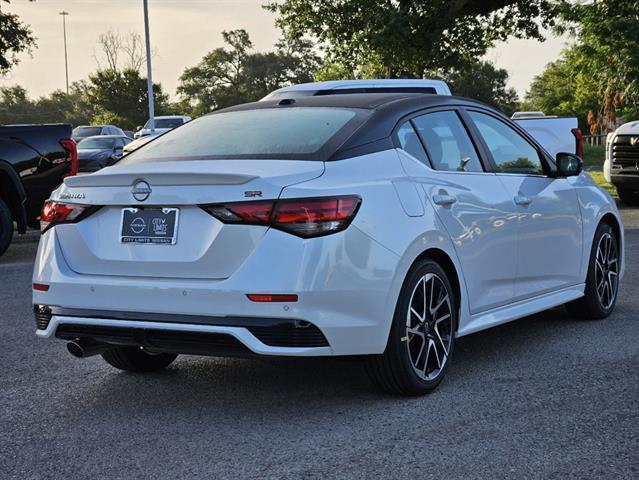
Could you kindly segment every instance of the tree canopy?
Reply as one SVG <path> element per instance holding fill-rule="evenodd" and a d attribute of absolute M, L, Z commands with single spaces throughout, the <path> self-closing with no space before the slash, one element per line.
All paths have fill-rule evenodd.
<path fill-rule="evenodd" d="M 253 45 L 247 32 L 242 29 L 221 32 L 226 46 L 217 48 L 206 54 L 198 64 L 185 70 L 181 77 L 177 91 L 191 106 L 195 115 L 205 114 L 212 110 L 250 101 L 255 101 L 283 85 L 313 81 L 312 74 L 319 64 L 319 58 L 314 52 L 311 43 L 303 39 L 297 39 L 290 42 L 278 42 L 275 51 L 265 53 L 253 52 Z"/>
<path fill-rule="evenodd" d="M 4 12 L 0 10 L 0 75 L 6 74 L 11 68 L 19 63 L 18 54 L 25 52 L 30 52 L 36 46 L 36 40 L 29 26 L 20 21 L 17 15 Z M 1 0 L 0 7 L 2 2 L 9 3 L 9 0 Z"/>
<path fill-rule="evenodd" d="M 290 39 L 310 37 L 318 41 L 326 52 L 328 61 L 356 68 L 363 65 L 379 64 L 387 76 L 408 76 L 421 77 L 425 70 L 455 67 L 481 57 L 497 40 L 504 40 L 511 36 L 520 37 L 542 38 L 541 28 L 554 25 L 555 16 L 563 0 L 487 0 L 479 2 L 474 0 L 397 0 L 336 0 L 332 1 L 298 0 L 284 0 L 268 4 L 265 8 L 278 14 L 276 23 Z"/>

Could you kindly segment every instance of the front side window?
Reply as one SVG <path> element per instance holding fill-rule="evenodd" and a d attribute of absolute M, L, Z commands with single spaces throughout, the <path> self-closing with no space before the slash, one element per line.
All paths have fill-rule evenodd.
<path fill-rule="evenodd" d="M 78 142 L 78 149 L 113 149 L 115 144 L 115 139 L 111 138 L 100 138 L 100 136 L 96 136 L 92 137 L 86 138 Z"/>
<path fill-rule="evenodd" d="M 504 123 L 489 115 L 471 110 L 469 114 L 476 126 L 490 151 L 499 171 L 504 173 L 525 174 L 543 174 L 543 167 L 537 151 L 529 142 L 513 129 Z"/>
<path fill-rule="evenodd" d="M 455 111 L 442 111 L 427 114 L 414 118 L 413 123 L 423 142 L 434 169 L 445 171 L 482 172 L 483 168 L 473 144 L 465 128 Z"/>
<path fill-rule="evenodd" d="M 265 158 L 322 160 L 325 148 L 334 137 L 347 133 L 351 133 L 356 126 L 351 122 L 359 116 L 357 109 L 308 107 L 292 107 L 290 108 L 270 108 L 222 112 L 208 115 L 189 122 L 179 129 L 172 130 L 157 138 L 143 149 L 136 151 L 127 157 L 127 163 L 136 163 L 150 161 L 235 159 L 258 159 Z"/>

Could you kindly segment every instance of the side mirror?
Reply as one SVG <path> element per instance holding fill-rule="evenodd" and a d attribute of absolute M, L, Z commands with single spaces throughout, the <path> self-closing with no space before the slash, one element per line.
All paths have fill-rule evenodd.
<path fill-rule="evenodd" d="M 566 177 L 575 176 L 579 175 L 583 169 L 583 163 L 582 159 L 578 156 L 574 154 L 563 152 L 561 152 L 556 154 L 556 162 L 558 170 L 558 176 L 562 177 Z"/>

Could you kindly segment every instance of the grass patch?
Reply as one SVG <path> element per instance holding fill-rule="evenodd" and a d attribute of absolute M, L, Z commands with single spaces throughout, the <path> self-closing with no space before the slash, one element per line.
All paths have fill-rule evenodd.
<path fill-rule="evenodd" d="M 592 167 L 603 168 L 605 157 L 605 146 L 601 145 L 594 145 L 584 144 L 583 158 L 584 166 L 587 167 Z"/>
<path fill-rule="evenodd" d="M 606 181 L 603 175 L 603 172 L 599 171 L 590 171 L 586 173 L 588 173 L 598 185 L 604 188 L 614 198 L 618 198 L 616 188 L 611 184 Z"/>

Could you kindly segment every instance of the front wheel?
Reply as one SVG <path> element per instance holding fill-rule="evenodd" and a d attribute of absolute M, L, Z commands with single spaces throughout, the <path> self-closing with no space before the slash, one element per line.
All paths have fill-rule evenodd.
<path fill-rule="evenodd" d="M 620 261 L 618 240 L 611 226 L 606 223 L 601 223 L 596 230 L 590 256 L 585 288 L 585 296 L 566 305 L 568 312 L 583 319 L 603 319 L 610 315 L 614 308 L 618 294 Z"/>
<path fill-rule="evenodd" d="M 446 274 L 439 264 L 431 260 L 423 260 L 412 268 L 403 285 L 395 312 L 387 345 L 383 355 L 369 355 L 366 360 L 367 372 L 374 383 L 383 390 L 389 393 L 401 395 L 420 395 L 428 393 L 435 389 L 443 379 L 454 349 L 457 320 L 457 308 L 451 285 Z"/>
<path fill-rule="evenodd" d="M 8 248 L 12 240 L 14 229 L 12 216 L 9 208 L 4 201 L 0 197 L 0 256 L 2 256 Z"/>
<path fill-rule="evenodd" d="M 176 359 L 177 354 L 162 353 L 152 354 L 144 351 L 139 347 L 116 347 L 103 353 L 102 356 L 107 363 L 118 369 L 133 372 L 151 372 L 163 369 L 170 364 Z"/>

